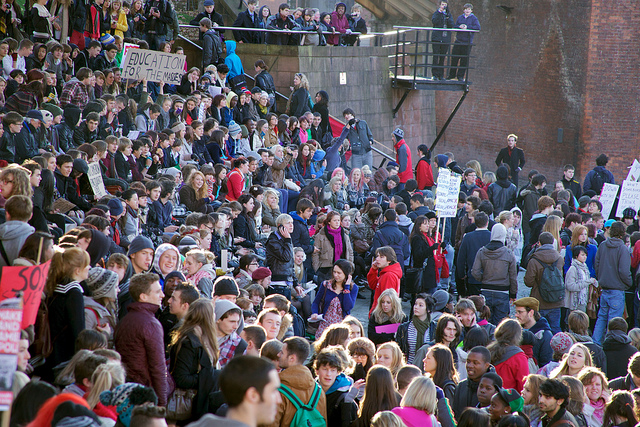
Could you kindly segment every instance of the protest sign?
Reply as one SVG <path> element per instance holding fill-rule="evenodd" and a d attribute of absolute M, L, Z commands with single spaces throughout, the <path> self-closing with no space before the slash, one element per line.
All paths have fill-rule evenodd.
<path fill-rule="evenodd" d="M 640 181 L 640 161 L 639 163 L 637 159 L 635 159 L 630 167 L 626 180 L 635 181 Z"/>
<path fill-rule="evenodd" d="M 89 169 L 88 178 L 96 199 L 99 199 L 103 197 L 108 195 L 102 178 L 100 166 L 98 162 L 93 162 L 88 165 Z"/>
<path fill-rule="evenodd" d="M 445 168 L 440 168 L 438 176 L 436 194 L 436 208 L 439 217 L 445 218 L 448 217 L 455 217 L 457 212 L 457 206 L 461 177 L 455 174 L 452 174 L 450 170 Z"/>
<path fill-rule="evenodd" d="M 640 206 L 640 182 L 625 180 L 623 182 L 616 213 L 615 217 L 621 217 L 624 215 L 622 213 L 625 209 L 630 207 L 637 211 Z"/>
<path fill-rule="evenodd" d="M 17 368 L 20 336 L 21 329 L 22 313 L 19 299 L 14 298 L 3 301 L 0 305 L 0 411 L 5 411 L 9 410 L 13 399 L 12 386 L 14 374 Z"/>
<path fill-rule="evenodd" d="M 50 265 L 50 260 L 46 263 L 34 266 L 22 267 L 2 267 L 2 277 L 0 283 L 0 302 L 10 298 L 15 298 L 22 294 L 23 307 L 22 326 L 23 329 L 35 323 L 37 313 L 40 303 Z"/>
<path fill-rule="evenodd" d="M 614 204 L 619 188 L 619 186 L 614 184 L 605 183 L 602 190 L 599 200 L 602 204 L 602 214 L 605 219 L 608 219 Z"/>
<path fill-rule="evenodd" d="M 182 55 L 142 49 L 129 49 L 122 63 L 122 79 L 146 79 L 147 81 L 158 82 L 162 81 L 171 84 L 180 84 L 184 71 L 186 56 Z"/>
<path fill-rule="evenodd" d="M 122 58 L 126 58 L 125 57 L 127 53 L 130 49 L 135 49 L 139 48 L 139 45 L 131 43 L 124 43 L 122 53 Z"/>

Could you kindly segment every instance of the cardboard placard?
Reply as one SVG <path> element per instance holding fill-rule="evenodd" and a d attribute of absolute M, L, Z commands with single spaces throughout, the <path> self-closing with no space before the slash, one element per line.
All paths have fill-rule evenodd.
<path fill-rule="evenodd" d="M 609 217 L 612 209 L 616 199 L 617 194 L 619 189 L 619 185 L 605 183 L 602 190 L 599 200 L 602 204 L 602 214 L 606 221 Z"/>
<path fill-rule="evenodd" d="M 22 316 L 22 329 L 34 324 L 36 319 L 37 314 L 50 265 L 50 260 L 46 263 L 34 266 L 24 267 L 3 267 L 2 272 L 2 277 L 0 283 L 0 302 L 10 298 L 16 298 L 21 292 L 23 301 Z"/>
<path fill-rule="evenodd" d="M 19 299 L 14 298 L 4 301 L 0 306 L 0 411 L 5 411 L 9 410 L 13 399 L 12 386 L 14 374 L 17 368 L 19 346 L 21 326 L 23 315 Z"/>
<path fill-rule="evenodd" d="M 622 217 L 624 209 L 631 207 L 637 212 L 640 205 L 640 182 L 625 180 L 623 182 L 616 213 L 615 217 Z"/>
<path fill-rule="evenodd" d="M 77 207 L 76 205 L 65 199 L 61 197 L 54 201 L 52 205 L 52 209 L 61 213 L 66 214 L 70 211 L 76 209 Z"/>
<path fill-rule="evenodd" d="M 162 81 L 169 84 L 180 84 L 182 76 L 185 74 L 184 67 L 186 59 L 185 55 L 174 54 L 143 49 L 129 49 L 124 57 L 122 65 L 122 78 L 139 80 L 146 79 L 147 81 L 158 82 Z"/>
<path fill-rule="evenodd" d="M 94 194 L 95 198 L 98 199 L 108 195 L 102 177 L 100 166 L 98 162 L 93 162 L 88 165 L 89 169 L 88 178 Z"/>
<path fill-rule="evenodd" d="M 639 163 L 637 159 L 634 159 L 634 160 L 631 166 L 630 166 L 628 174 L 626 180 L 635 181 L 640 181 L 640 161 Z"/>

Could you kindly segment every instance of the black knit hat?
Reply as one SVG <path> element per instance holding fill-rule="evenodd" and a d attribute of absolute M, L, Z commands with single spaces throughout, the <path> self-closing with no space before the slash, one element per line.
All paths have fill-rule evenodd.
<path fill-rule="evenodd" d="M 215 296 L 234 295 L 238 297 L 240 293 L 239 292 L 238 286 L 234 278 L 226 276 L 220 276 L 214 283 L 214 288 L 213 295 Z"/>

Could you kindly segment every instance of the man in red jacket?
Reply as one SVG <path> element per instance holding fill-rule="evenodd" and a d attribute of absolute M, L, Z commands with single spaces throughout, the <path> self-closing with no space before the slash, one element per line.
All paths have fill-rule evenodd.
<path fill-rule="evenodd" d="M 122 357 L 122 362 L 126 369 L 128 381 L 152 387 L 158 396 L 158 403 L 161 407 L 167 404 L 167 375 L 164 350 L 163 329 L 159 321 L 155 318 L 155 314 L 158 310 L 164 297 L 159 281 L 159 276 L 152 273 L 140 273 L 133 276 L 130 281 L 129 292 L 134 302 L 128 306 L 128 312 L 117 327 L 115 334 L 115 347 Z"/>
<path fill-rule="evenodd" d="M 405 184 L 408 180 L 413 178 L 411 153 L 410 150 L 404 139 L 404 131 L 399 127 L 392 132 L 392 140 L 396 154 L 396 161 L 399 166 L 398 176 L 400 180 L 397 191 L 400 191 L 404 189 Z"/>

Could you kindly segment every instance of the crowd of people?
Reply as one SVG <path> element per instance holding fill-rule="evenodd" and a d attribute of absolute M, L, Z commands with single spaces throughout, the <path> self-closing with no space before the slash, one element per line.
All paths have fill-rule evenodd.
<path fill-rule="evenodd" d="M 434 154 L 426 145 L 410 149 L 401 126 L 379 139 L 391 141 L 396 160 L 373 168 L 374 133 L 349 105 L 341 106 L 344 125 L 329 122 L 329 94 L 321 89 L 312 96 L 306 75 L 296 73 L 285 115 L 276 110 L 274 80 L 264 60 L 255 61 L 256 85 L 249 90 L 235 40 L 225 40 L 211 0 L 196 18 L 205 45 L 203 68 L 187 66 L 180 85 L 121 79 L 122 43 L 171 52 L 175 15 L 168 0 L 74 4 L 70 14 L 70 43 L 58 42 L 59 13 L 38 0 L 26 26 L 15 2 L 4 0 L 0 17 L 3 106 L 0 146 L 0 267 L 50 264 L 35 324 L 21 331 L 10 426 L 138 426 L 174 424 L 246 426 L 375 426 L 625 427 L 637 424 L 640 377 L 640 315 L 636 275 L 640 259 L 640 233 L 635 209 L 626 207 L 621 218 L 605 217 L 599 195 L 605 183 L 615 182 L 603 153 L 580 185 L 572 165 L 566 165 L 551 188 L 546 177 L 532 169 L 524 186 L 518 183 L 526 159 L 513 133 L 497 156 L 495 172 L 484 170 L 476 159 L 457 163 L 452 153 Z M 461 179 L 456 216 L 442 219 L 436 210 L 437 176 L 443 168 Z M 242 18 L 254 22 L 257 3 L 250 1 Z M 295 21 L 283 7 L 272 23 Z M 349 43 L 347 27 L 334 44 Z M 342 21 L 347 7 L 339 3 L 335 12 Z M 236 31 L 237 43 L 255 33 Z"/>

